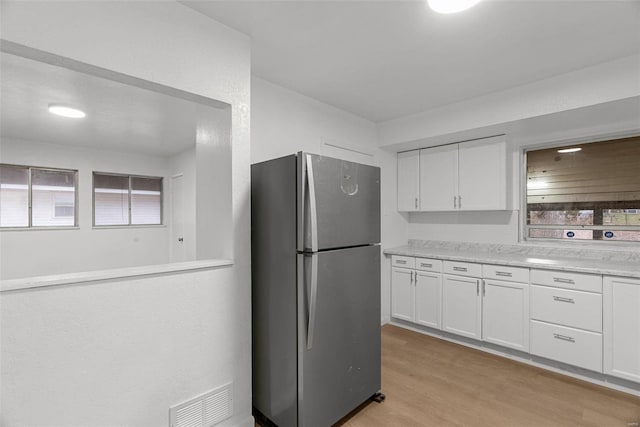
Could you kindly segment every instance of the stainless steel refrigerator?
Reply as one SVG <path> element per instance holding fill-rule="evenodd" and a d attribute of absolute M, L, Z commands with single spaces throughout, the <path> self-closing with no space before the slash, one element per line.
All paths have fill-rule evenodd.
<path fill-rule="evenodd" d="M 381 400 L 381 394 L 380 275 L 380 168 L 307 153 L 300 153 L 252 165 L 251 172 L 252 258 L 252 308 L 253 408 L 257 417 L 281 427 L 323 427 L 332 425 L 370 398 Z"/>

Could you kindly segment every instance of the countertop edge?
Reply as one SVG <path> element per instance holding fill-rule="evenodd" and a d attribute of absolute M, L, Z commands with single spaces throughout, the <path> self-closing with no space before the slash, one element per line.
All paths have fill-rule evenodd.
<path fill-rule="evenodd" d="M 456 251 L 455 255 L 452 251 L 409 246 L 401 246 L 382 250 L 385 256 L 397 255 L 424 258 L 430 258 L 450 261 L 454 261 L 522 267 L 550 270 L 597 274 L 609 276 L 618 276 L 630 278 L 640 278 L 640 267 L 627 269 L 623 266 L 619 267 L 603 261 L 601 266 L 591 260 L 571 259 L 555 260 L 547 258 L 539 258 L 532 256 L 479 252 Z"/>

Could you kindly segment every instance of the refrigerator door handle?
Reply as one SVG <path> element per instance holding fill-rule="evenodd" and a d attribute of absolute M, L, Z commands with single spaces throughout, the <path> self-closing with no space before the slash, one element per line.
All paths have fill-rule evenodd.
<path fill-rule="evenodd" d="M 312 163 L 312 156 L 307 154 L 306 157 L 306 162 L 307 176 L 308 188 L 310 224 L 311 250 L 313 252 L 318 252 L 318 241 L 317 218 L 316 196 L 315 187 L 315 182 Z"/>
<path fill-rule="evenodd" d="M 311 260 L 311 279 L 309 297 L 309 316 L 307 326 L 307 350 L 311 350 L 313 346 L 314 336 L 315 322 L 317 306 L 317 295 L 318 275 L 317 254 L 313 254 L 310 256 Z"/>
<path fill-rule="evenodd" d="M 297 218 L 298 222 L 297 227 L 297 250 L 302 253 L 305 249 L 305 211 L 307 178 L 306 163 L 306 156 L 303 152 L 299 152 L 297 160 L 297 186 L 299 191 L 298 200 L 298 207 Z"/>

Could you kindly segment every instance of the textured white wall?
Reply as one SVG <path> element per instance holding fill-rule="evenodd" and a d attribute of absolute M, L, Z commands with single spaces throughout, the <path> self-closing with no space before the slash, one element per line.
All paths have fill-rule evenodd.
<path fill-rule="evenodd" d="M 382 249 L 406 243 L 406 222 L 396 209 L 396 154 L 378 149 L 376 128 L 374 123 L 292 91 L 288 90 L 259 78 L 252 77 L 252 163 L 288 155 L 301 150 L 381 167 L 381 207 Z M 382 321 L 389 320 L 389 282 L 390 278 L 389 263 L 385 262 L 383 256 L 382 271 Z M 325 143 L 343 146 L 350 149 L 336 148 Z M 348 149 L 364 152 L 368 154 L 361 154 Z"/>
<path fill-rule="evenodd" d="M 232 225 L 226 251 L 233 256 L 235 265 L 214 270 L 23 291 L 1 293 L 1 426 L 81 425 L 86 426 L 126 425 L 154 427 L 168 425 L 168 407 L 228 382 L 234 382 L 234 416 L 223 424 L 252 426 L 250 379 L 250 153 L 249 139 L 250 39 L 172 1 L 161 2 L 3 1 L 0 7 L 3 39 L 232 104 L 232 141 L 231 184 Z"/>
<path fill-rule="evenodd" d="M 184 201 L 182 234 L 184 239 L 184 252 L 180 251 L 180 254 L 174 253 L 175 249 L 175 242 L 172 241 L 170 247 L 170 257 L 171 261 L 177 261 L 183 254 L 186 260 L 196 260 L 196 241 L 197 237 L 196 228 L 196 149 L 193 147 L 171 158 L 169 168 L 169 182 L 173 183 L 172 177 L 182 173 L 182 196 Z M 172 228 L 170 229 L 171 239 L 175 238 Z M 168 192 L 172 191 L 171 183 L 168 185 Z"/>

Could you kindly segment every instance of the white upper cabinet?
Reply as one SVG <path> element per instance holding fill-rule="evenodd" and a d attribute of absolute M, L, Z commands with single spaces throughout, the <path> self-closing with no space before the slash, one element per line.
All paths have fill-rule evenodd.
<path fill-rule="evenodd" d="M 398 211 L 454 211 L 507 210 L 509 201 L 507 144 L 504 135 L 488 138 L 406 152 L 398 154 Z M 415 159 L 419 153 L 419 160 Z"/>
<path fill-rule="evenodd" d="M 505 140 L 503 136 L 491 138 L 483 141 L 472 141 L 458 144 L 458 209 L 465 210 L 507 210 L 507 153 Z"/>
<path fill-rule="evenodd" d="M 458 195 L 458 144 L 450 145 L 420 150 L 420 189 L 421 211 L 442 211 L 453 210 L 457 204 L 457 200 L 453 199 Z"/>
<path fill-rule="evenodd" d="M 398 211 L 420 211 L 420 150 L 397 153 L 397 207 Z"/>

